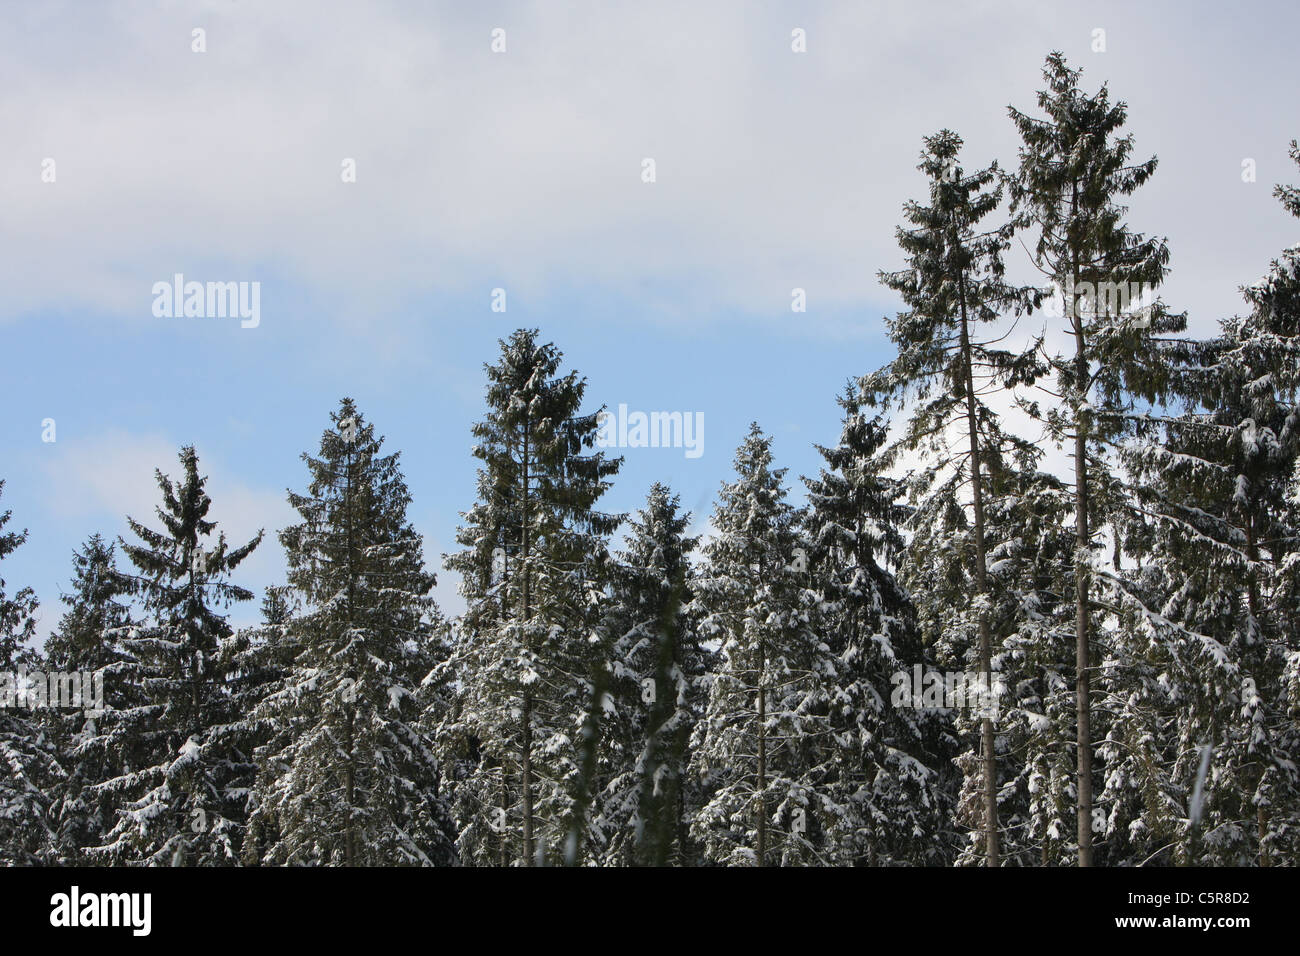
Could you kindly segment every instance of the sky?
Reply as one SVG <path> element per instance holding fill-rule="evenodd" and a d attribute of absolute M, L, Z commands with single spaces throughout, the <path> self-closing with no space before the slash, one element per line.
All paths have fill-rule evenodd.
<path fill-rule="evenodd" d="M 1300 131 L 1294 48 L 1300 17 L 1296 4 L 987 2 L 882 4 L 821 2 L 445 3 L 193 2 L 47 3 L 4 3 L 0 39 L 0 503 L 30 540 L 0 566 L 7 592 L 30 584 L 41 598 L 40 635 L 57 623 L 75 549 L 90 533 L 126 534 L 126 514 L 156 525 L 154 469 L 177 476 L 179 447 L 195 444 L 220 528 L 241 542 L 263 527 L 268 537 L 234 579 L 256 591 L 283 580 L 283 554 L 274 532 L 294 520 L 285 493 L 308 483 L 301 453 L 314 449 L 341 397 L 351 396 L 401 459 L 444 611 L 462 610 L 454 576 L 440 566 L 475 492 L 470 426 L 483 415 L 483 367 L 514 328 L 535 326 L 587 380 L 588 405 L 702 414 L 705 442 L 698 458 L 679 448 L 629 448 L 606 509 L 635 510 L 655 480 L 669 482 L 701 530 L 751 420 L 768 431 L 795 492 L 840 430 L 836 393 L 893 357 L 884 320 L 900 306 L 876 275 L 903 264 L 893 236 L 903 202 L 925 196 L 917 163 L 922 137 L 947 126 L 965 138 L 965 165 L 1015 165 L 1017 141 L 1006 107 L 1033 112 L 1045 54 L 1060 49 L 1091 91 L 1104 82 L 1127 104 L 1138 157 L 1159 156 L 1158 173 L 1130 202 L 1133 228 L 1169 238 L 1173 261 L 1162 295 L 1202 335 L 1242 308 L 1238 286 L 1258 278 L 1297 230 L 1271 194 L 1274 183 L 1300 181 L 1285 151 Z M 154 285 L 185 281 L 259 283 L 259 320 L 156 315 Z M 257 602 L 231 611 L 234 624 L 254 622 Z M 805 290 L 806 312 L 792 312 L 793 289 Z M 1020 251 L 1011 274 L 1033 278 Z"/>

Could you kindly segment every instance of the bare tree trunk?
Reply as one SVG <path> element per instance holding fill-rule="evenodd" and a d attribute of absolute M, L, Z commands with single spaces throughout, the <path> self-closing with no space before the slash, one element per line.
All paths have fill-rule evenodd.
<path fill-rule="evenodd" d="M 987 611 L 983 604 L 988 592 L 987 563 L 981 458 L 964 279 L 959 284 L 960 306 L 960 334 L 969 436 L 974 517 L 976 591 L 981 603 L 978 620 L 979 635 L 978 656 L 982 687 L 992 692 L 991 661 L 991 637 Z M 992 719 L 985 715 L 981 721 L 981 735 L 983 778 L 982 783 L 983 797 L 986 866 L 995 868 L 999 866 L 999 841 L 995 737 Z"/>
<path fill-rule="evenodd" d="M 525 692 L 522 713 L 521 767 L 522 785 L 524 853 L 526 866 L 533 866 L 535 862 L 533 822 L 532 761 L 532 697 L 531 692 Z M 530 569 L 530 522 L 529 513 L 530 421 L 526 416 L 524 423 L 522 481 L 523 485 L 522 510 L 522 605 L 521 626 L 527 629 L 531 615 Z"/>
<path fill-rule="evenodd" d="M 532 789 L 532 766 L 531 757 L 532 735 L 531 721 L 532 713 L 532 697 L 530 693 L 525 693 L 522 716 L 523 730 L 521 748 L 521 767 L 523 794 L 523 826 L 525 865 L 534 866 L 533 804 Z"/>
<path fill-rule="evenodd" d="M 1089 376 L 1082 317 L 1078 314 L 1077 305 L 1072 302 L 1073 330 L 1076 344 L 1075 370 L 1078 381 L 1074 410 L 1075 438 L 1074 458 L 1076 487 L 1076 642 L 1077 804 L 1078 865 L 1083 868 L 1092 866 L 1092 753 L 1090 719 L 1090 621 L 1089 617 L 1090 583 L 1089 563 L 1090 543 L 1087 444 L 1087 414 L 1082 406 L 1087 402 Z"/>

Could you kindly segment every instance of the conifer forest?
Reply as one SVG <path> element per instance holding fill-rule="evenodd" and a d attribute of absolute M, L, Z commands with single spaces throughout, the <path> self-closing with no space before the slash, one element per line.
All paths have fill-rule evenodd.
<path fill-rule="evenodd" d="M 772 412 L 783 384 L 765 366 L 724 379 L 744 417 L 667 387 L 630 408 L 621 375 L 655 377 L 666 353 L 613 350 L 614 339 L 524 308 L 528 281 L 484 280 L 473 317 L 422 318 L 471 326 L 472 362 L 433 357 L 391 397 L 381 378 L 353 378 L 327 349 L 371 349 L 399 295 L 366 307 L 364 324 L 279 339 L 266 364 L 239 369 L 244 353 L 275 331 L 288 298 L 253 259 L 204 269 L 202 222 L 183 226 L 196 242 L 130 290 L 139 330 L 204 329 L 108 372 L 78 365 L 48 416 L 26 404 L 0 459 L 0 864 L 21 867 L 1282 867 L 1300 864 L 1300 245 L 1274 244 L 1228 280 L 1179 271 L 1181 241 L 1231 244 L 1174 157 L 1163 153 L 1179 84 L 1109 73 L 1124 37 L 1118 21 L 1006 66 L 1020 86 L 1008 105 L 974 79 L 959 94 L 981 103 L 978 120 L 927 111 L 921 136 L 881 136 L 868 149 L 874 169 L 891 169 L 886 220 L 864 203 L 852 230 L 887 253 L 860 253 L 853 269 L 868 295 L 839 317 L 864 335 L 813 343 L 852 374 L 799 378 L 810 416 Z M 76 416 L 130 393 L 135 416 L 121 427 L 152 428 L 151 483 L 133 479 L 110 519 L 73 509 L 47 531 L 36 502 L 70 485 L 35 460 L 94 437 Z M 1229 185 L 1255 196 L 1246 229 L 1300 231 L 1300 120 L 1293 83 L 1264 126 L 1273 141 L 1226 146 Z M 297 365 L 318 388 L 281 387 L 262 414 L 277 438 L 242 457 L 210 453 L 247 389 L 272 388 Z M 321 174 L 349 198 L 415 155 L 364 150 L 340 145 Z M 674 326 L 724 374 L 786 347 L 759 329 L 712 338 Z M 649 137 L 616 173 L 648 196 L 696 173 Z M 96 159 L 28 132 L 55 177 L 30 189 L 77 196 Z M 234 28 L 182 28 L 175 62 L 221 69 Z M 833 41 L 792 14 L 768 46 L 803 70 Z M 781 323 L 815 323 L 818 286 L 774 272 Z M 473 34 L 480 60 L 532 55 L 526 20 Z M 5 322 L 6 405 L 36 384 L 17 370 L 31 347 Z M 387 242 L 380 213 L 354 236 L 311 226 L 319 244 Z M 261 469 L 269 505 L 214 473 Z M 241 146 L 215 126 L 210 145 L 235 182 Z M 385 345 L 396 377 L 420 358 L 419 337 Z M 673 256 L 671 223 L 642 237 L 647 257 Z M 530 133 L 570 158 L 563 118 Z M 1200 291 L 1213 282 L 1236 311 L 1208 315 Z M 1210 138 L 1231 139 L 1232 116 L 1199 116 Z M 157 172 L 187 160 L 159 131 Z M 1154 215 L 1160 195 L 1188 212 L 1176 229 Z M 90 478 L 115 487 L 115 456 L 94 460 Z M 592 220 L 584 255 L 618 241 Z M 298 122 L 284 101 L 266 100 L 270 125 Z M 429 96 L 514 96 L 454 85 Z M 429 211 L 428 233 L 470 227 Z M 372 65 L 398 86 L 405 59 Z M 590 307 L 615 324 L 624 299 Z M 147 425 L 173 404 L 184 425 Z M 508 160 L 465 188 L 508 177 Z M 570 120 L 606 95 L 591 86 Z M 333 309 L 327 293 L 292 307 Z M 140 217 L 189 216 L 185 203 Z M 878 95 L 908 100 L 910 79 Z"/>

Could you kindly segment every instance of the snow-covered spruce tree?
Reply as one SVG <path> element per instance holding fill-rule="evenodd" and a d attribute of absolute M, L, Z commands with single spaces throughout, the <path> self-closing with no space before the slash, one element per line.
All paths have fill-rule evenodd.
<path fill-rule="evenodd" d="M 864 387 L 884 404 L 906 404 L 912 415 L 893 452 L 921 453 L 930 468 L 921 473 L 945 488 L 970 490 L 961 500 L 973 513 L 973 577 L 972 616 L 978 634 L 977 665 L 980 678 L 991 685 L 992 637 L 986 607 L 989 589 L 986 514 L 987 461 L 1001 452 L 1006 439 L 986 398 L 1034 378 L 1040 371 L 1034 341 L 1019 353 L 995 346 L 1007 336 L 982 331 L 1009 313 L 1021 313 L 1036 304 L 1037 293 L 1005 282 L 1003 256 L 1011 234 L 1009 224 L 991 228 L 981 224 L 1001 203 L 1002 189 L 996 164 L 968 173 L 958 164 L 962 139 L 945 129 L 926 139 L 920 168 L 929 180 L 929 205 L 909 201 L 904 210 L 908 225 L 897 228 L 898 243 L 907 255 L 908 269 L 880 275 L 883 283 L 900 294 L 908 309 L 889 322 L 890 336 L 900 354 L 889 366 L 864 381 Z M 979 823 L 988 866 L 999 865 L 997 745 L 991 718 L 981 720 L 979 743 L 984 809 Z M 950 469 L 959 470 L 965 483 L 942 483 Z"/>
<path fill-rule="evenodd" d="M 92 674 L 91 687 L 83 687 L 83 698 L 89 706 L 93 685 L 102 689 L 104 708 L 123 709 L 133 702 L 126 683 L 118 677 L 120 672 L 129 672 L 133 663 L 122 644 L 133 622 L 129 605 L 130 581 L 117 569 L 115 545 L 94 533 L 73 556 L 72 592 L 61 597 L 67 609 L 44 647 L 51 670 Z M 101 844 L 116 822 L 116 808 L 103 792 L 92 791 L 93 785 L 120 776 L 123 767 L 114 763 L 101 733 L 102 715 L 89 715 L 82 709 L 49 713 L 49 718 L 65 773 L 53 795 L 52 819 L 58 833 L 61 864 L 89 863 L 83 849 Z"/>
<path fill-rule="evenodd" d="M 601 744 L 601 777 L 591 827 L 602 835 L 600 862 L 610 865 L 691 865 L 699 856 L 688 835 L 689 820 L 699 802 L 688 773 L 690 735 L 701 714 L 703 679 L 709 667 L 709 654 L 701 647 L 694 623 L 686 611 L 692 600 L 690 556 L 698 540 L 685 535 L 692 516 L 679 510 L 679 500 L 664 484 L 655 482 L 641 511 L 630 519 L 629 537 L 613 568 L 603 626 L 612 648 L 612 674 L 608 689 L 613 703 Z"/>
<path fill-rule="evenodd" d="M 895 675 L 904 671 L 910 678 L 917 663 L 929 669 L 912 601 L 889 570 L 905 548 L 901 527 L 909 512 L 899 501 L 903 482 L 884 475 L 880 455 L 888 431 L 882 418 L 864 413 L 862 393 L 852 385 L 838 401 L 845 413 L 840 439 L 835 447 L 817 446 L 826 464 L 816 479 L 803 478 L 809 492 L 806 518 L 807 562 L 812 587 L 818 597 L 816 632 L 832 654 L 834 694 L 828 715 L 836 756 L 826 767 L 831 772 L 821 785 L 835 803 L 852 807 L 851 813 L 827 822 L 828 839 L 839 846 L 845 860 L 872 865 L 943 865 L 951 862 L 953 846 L 950 759 L 956 749 L 951 726 L 941 711 L 914 708 L 910 697 L 904 702 L 894 700 Z"/>
<path fill-rule="evenodd" d="M 849 753 L 836 738 L 830 712 L 839 695 L 837 661 L 828 643 L 813 629 L 817 595 L 809 586 L 806 543 L 799 533 L 798 514 L 786 499 L 785 469 L 772 469 L 771 440 L 754 424 L 735 456 L 736 481 L 723 485 L 713 516 L 714 538 L 703 547 L 706 564 L 698 575 L 692 612 L 699 617 L 701 639 L 719 645 L 719 661 L 710 681 L 706 712 L 693 733 L 692 767 L 708 799 L 693 821 L 691 831 L 709 862 L 728 865 L 797 865 L 856 862 L 856 847 L 839 839 L 844 833 L 858 833 L 857 806 L 837 784 Z"/>
<path fill-rule="evenodd" d="M 991 714 L 967 693 L 953 716 L 960 733 L 974 740 L 987 713 L 994 723 L 999 750 L 1000 865 L 1031 865 L 1060 862 L 1059 852 L 1075 853 L 1072 838 L 1062 846 L 1062 826 L 1073 819 L 1073 785 L 1070 725 L 1073 710 L 1072 653 L 1065 653 L 1072 634 L 1072 536 L 1061 524 L 1072 512 L 1072 499 L 1060 481 L 1035 469 L 1036 454 L 1021 448 L 1005 459 L 995 454 L 985 458 L 988 567 L 987 620 L 999 643 L 992 660 L 994 679 Z M 947 672 L 968 673 L 977 659 L 970 596 L 974 588 L 974 540 L 970 510 L 962 506 L 957 472 L 938 482 L 922 472 L 912 483 L 916 506 L 907 524 L 912 533 L 900 565 L 900 579 L 913 600 L 928 656 Z M 954 821 L 968 830 L 970 840 L 957 857 L 958 865 L 984 865 L 988 851 L 979 828 L 984 814 L 983 781 L 978 753 L 966 748 L 956 759 L 964 774 Z"/>
<path fill-rule="evenodd" d="M 1128 447 L 1125 460 L 1143 507 L 1127 528 L 1126 547 L 1141 560 L 1130 587 L 1164 618 L 1180 627 L 1179 639 L 1119 658 L 1113 671 L 1125 708 L 1104 748 L 1114 752 L 1107 760 L 1108 839 L 1122 844 L 1121 857 L 1230 865 L 1262 864 L 1290 858 L 1300 838 L 1300 733 L 1288 711 L 1296 699 L 1286 681 L 1288 655 L 1296 651 L 1298 614 L 1285 570 L 1300 550 L 1300 506 L 1289 493 L 1300 449 L 1300 418 L 1295 401 L 1300 378 L 1300 248 L 1287 249 L 1261 281 L 1245 289 L 1250 314 L 1224 321 L 1220 335 L 1193 351 L 1181 376 L 1189 407 L 1184 415 L 1154 424 L 1151 437 Z M 1207 775 L 1195 800 L 1202 753 L 1210 747 Z M 1193 822 L 1192 803 L 1200 804 L 1201 818 Z M 1286 187 L 1276 192 L 1286 202 Z"/>
<path fill-rule="evenodd" d="M 1142 520 L 1129 520 L 1124 549 L 1141 564 L 1126 574 L 1125 604 L 1120 606 L 1119 625 L 1125 636 L 1104 659 L 1099 681 L 1111 719 L 1097 748 L 1106 770 L 1099 805 L 1105 807 L 1106 860 L 1113 864 L 1188 863 L 1203 854 L 1192 845 L 1204 835 L 1211 841 L 1204 848 L 1217 863 L 1241 865 L 1251 862 L 1253 821 L 1245 819 L 1242 788 L 1249 784 L 1237 775 L 1239 760 L 1265 741 L 1242 736 L 1250 711 L 1262 717 L 1261 698 L 1246 680 L 1238 655 L 1261 639 L 1260 620 L 1247 608 L 1247 561 L 1235 527 L 1224 519 L 1222 503 L 1232 499 L 1231 467 L 1216 469 L 1208 457 L 1237 438 L 1174 424 L 1165 445 L 1132 449 L 1129 470 L 1148 509 Z M 1209 829 L 1192 827 L 1192 800 L 1204 748 L 1211 747 L 1211 775 L 1205 779 Z M 1149 624 L 1153 613 L 1161 616 L 1161 626 Z"/>
<path fill-rule="evenodd" d="M 1288 549 L 1275 549 L 1272 606 L 1283 641 L 1284 669 L 1277 686 L 1273 704 L 1274 713 L 1289 715 L 1291 735 L 1282 747 L 1294 757 L 1300 750 L 1295 734 L 1300 725 L 1300 542 L 1293 536 Z M 1290 330 L 1288 349 L 1294 349 L 1296 327 L 1300 322 L 1300 248 L 1299 244 L 1288 247 L 1274 263 L 1266 277 L 1246 291 L 1256 316 L 1287 317 L 1284 327 Z M 1300 825 L 1294 817 L 1300 801 L 1292 800 L 1285 819 L 1278 820 L 1283 802 L 1266 795 L 1276 809 L 1265 809 L 1266 828 L 1278 833 L 1275 852 L 1278 860 L 1293 861 L 1300 858 Z M 1300 527 L 1300 463 L 1296 463 L 1287 498 L 1290 527 Z M 1291 215 L 1300 218 L 1300 186 L 1278 185 L 1274 193 Z M 1293 359 L 1287 384 L 1291 403 L 1295 403 L 1296 376 L 1300 362 Z M 1261 834 L 1263 849 L 1262 863 L 1271 862 L 1275 849 L 1269 846 L 1269 833 Z M 1300 142 L 1291 140 L 1289 155 L 1300 167 Z M 1292 421 L 1292 433 L 1298 428 Z"/>
<path fill-rule="evenodd" d="M 72 592 L 61 596 L 67 609 L 44 645 L 46 657 L 52 669 L 66 671 L 104 667 L 124 658 L 119 643 L 132 622 L 129 604 L 130 582 L 116 566 L 116 545 L 97 533 L 92 535 L 73 554 Z"/>
<path fill-rule="evenodd" d="M 460 695 L 451 716 L 439 727 L 439 740 L 459 764 L 456 801 L 461 851 L 467 863 L 504 865 L 578 861 L 586 827 L 574 821 L 593 784 L 582 773 L 578 742 L 590 724 L 594 680 L 608 671 L 610 649 L 598 630 L 600 596 L 608 575 L 607 539 L 622 519 L 595 509 L 622 462 L 594 449 L 599 413 L 581 411 L 586 383 L 575 371 L 560 373 L 562 355 L 554 345 L 539 343 L 537 330 L 518 330 L 502 343 L 498 362 L 487 365 L 487 417 L 474 425 L 474 455 L 480 462 L 477 503 L 466 513 L 456 539 L 466 549 L 447 558 L 447 566 L 459 572 L 468 607 L 458 629 L 455 654 L 447 666 L 459 682 Z"/>
<path fill-rule="evenodd" d="M 415 689 L 430 665 L 434 575 L 424 568 L 421 537 L 408 522 L 409 495 L 396 453 L 383 455 L 382 442 L 351 399 L 344 398 L 322 435 L 317 455 L 303 454 L 311 479 L 305 494 L 290 492 L 289 500 L 302 520 L 279 533 L 288 561 L 288 581 L 304 608 L 283 623 L 282 644 L 293 649 L 288 671 L 256 709 L 253 722 L 270 725 L 271 741 L 261 748 L 252 822 L 262 851 L 261 863 L 284 865 L 450 865 L 456 861 L 453 831 L 431 742 L 419 729 Z"/>
<path fill-rule="evenodd" d="M 230 747 L 221 729 L 235 717 L 219 661 L 221 644 L 232 634 L 222 610 L 253 595 L 227 578 L 261 541 L 261 533 L 245 545 L 233 549 L 208 517 L 211 504 L 193 447 L 186 446 L 178 455 L 184 474 L 178 482 L 156 472 L 163 503 L 155 511 L 165 530 L 158 532 L 129 517 L 128 526 L 141 543 L 121 542 L 123 552 L 137 571 L 131 579 L 143 606 L 145 624 L 131 628 L 122 643 L 127 659 L 106 669 L 106 688 L 110 680 L 138 687 L 144 699 L 128 699 L 102 717 L 101 739 L 94 741 L 121 774 L 90 787 L 91 798 L 114 800 L 118 818 L 102 844 L 91 851 L 96 860 L 121 864 L 214 866 L 236 864 L 244 824 L 242 794 L 252 767 L 249 756 Z"/>
<path fill-rule="evenodd" d="M 495 828 L 504 811 L 491 808 L 483 812 L 476 802 L 479 798 L 477 774 L 481 772 L 483 755 L 464 734 L 460 720 L 464 695 L 458 678 L 456 654 L 459 637 L 458 622 L 439 619 L 431 634 L 431 668 L 418 686 L 416 698 L 421 710 L 418 725 L 429 739 L 438 760 L 443 792 L 453 824 L 459 862 L 467 866 L 485 861 L 474 859 L 465 848 L 477 845 L 465 837 L 466 829 L 493 839 L 500 830 Z M 495 857 L 490 862 L 501 862 Z"/>
<path fill-rule="evenodd" d="M 1001 637 L 1001 650 L 995 662 L 1003 690 L 997 702 L 1000 731 L 1006 742 L 1005 776 L 999 800 L 1007 806 L 1005 853 L 1022 865 L 1070 865 L 1077 861 L 1074 812 L 1074 771 L 1072 726 L 1075 708 L 1073 675 L 1074 535 L 1068 525 L 1074 511 L 1071 490 L 1058 477 L 1037 470 L 1037 455 L 1018 455 L 1013 467 L 999 469 L 990 485 L 990 527 L 995 530 L 989 546 L 992 627 Z"/>
<path fill-rule="evenodd" d="M 30 647 L 35 631 L 36 596 L 32 588 L 22 587 L 11 597 L 5 593 L 5 582 L 0 577 L 0 865 L 49 865 L 58 861 L 57 837 L 50 823 L 50 793 L 62 777 L 53 742 L 42 719 L 33 707 L 49 702 L 43 695 L 30 696 L 37 689 L 29 686 L 23 671 L 42 670 L 41 658 Z M 0 560 L 26 541 L 27 532 L 3 531 L 11 518 L 11 511 L 0 512 Z M 5 483 L 0 479 L 0 495 Z"/>
<path fill-rule="evenodd" d="M 222 652 L 233 709 L 237 717 L 228 728 L 228 734 L 243 753 L 264 754 L 268 747 L 284 746 L 287 727 L 268 715 L 262 705 L 271 694 L 283 687 L 299 650 L 289 626 L 301 607 L 297 596 L 289 586 L 272 586 L 265 589 L 260 610 L 262 620 L 259 625 L 240 629 L 224 644 Z M 257 865 L 279 836 L 267 830 L 275 826 L 273 815 L 258 814 L 260 792 L 256 786 L 256 770 L 246 795 L 246 814 L 249 822 L 239 856 L 246 865 Z"/>
<path fill-rule="evenodd" d="M 521 855 L 509 822 L 511 809 L 515 806 L 511 772 L 520 766 L 507 745 L 491 747 L 478 734 L 491 731 L 480 713 L 465 713 L 470 694 L 460 675 L 467 667 L 478 667 L 478 648 L 490 641 L 510 620 L 505 541 L 511 522 L 505 515 L 513 515 L 504 490 L 486 468 L 480 468 L 478 479 L 479 499 L 463 517 L 457 540 L 469 550 L 444 557 L 445 567 L 461 574 L 460 590 L 467 603 L 466 611 L 450 628 L 451 653 L 433 667 L 420 686 L 423 709 L 421 724 L 435 741 L 450 793 L 460 859 L 466 865 L 512 865 Z M 506 719 L 508 711 L 495 714 L 498 719 Z"/>
<path fill-rule="evenodd" d="M 1022 140 L 1019 168 L 1010 185 L 1018 225 L 1036 228 L 1033 262 L 1063 295 L 1063 321 L 1047 337 L 1064 344 L 1048 356 L 1059 399 L 1044 410 L 1034 401 L 1024 407 L 1040 415 L 1058 442 L 1073 441 L 1076 544 L 1076 763 L 1078 864 L 1085 867 L 1093 864 L 1094 800 L 1093 740 L 1103 728 L 1092 727 L 1091 674 L 1096 665 L 1096 612 L 1101 584 L 1093 568 L 1102 530 L 1120 510 L 1108 452 L 1132 427 L 1134 406 L 1163 401 L 1169 386 L 1169 359 L 1161 335 L 1183 331 L 1185 317 L 1167 313 L 1153 294 L 1165 275 L 1169 252 L 1164 241 L 1133 232 L 1123 220 L 1126 209 L 1120 202 L 1152 177 L 1157 159 L 1131 164 L 1133 137 L 1119 135 L 1127 116 L 1125 103 L 1112 104 L 1106 86 L 1090 96 L 1079 89 L 1080 71 L 1069 69 L 1060 53 L 1048 56 L 1043 73 L 1047 88 L 1037 95 L 1044 119 L 1008 109 Z"/>

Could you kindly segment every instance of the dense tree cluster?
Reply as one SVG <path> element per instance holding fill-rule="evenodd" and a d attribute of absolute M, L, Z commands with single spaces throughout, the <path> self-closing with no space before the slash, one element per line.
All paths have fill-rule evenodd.
<path fill-rule="evenodd" d="M 400 461 L 350 398 L 334 409 L 291 502 L 298 522 L 279 531 L 287 576 L 264 595 L 259 626 L 233 629 L 228 609 L 255 596 L 234 579 L 261 540 L 227 542 L 193 447 L 180 450 L 178 479 L 159 472 L 156 522 L 128 519 L 132 541 L 91 536 L 75 553 L 66 610 L 41 652 L 34 647 L 36 595 L 0 592 L 0 864 L 239 865 L 981 865 L 1296 864 L 1300 853 L 1300 246 L 1284 250 L 1209 340 L 1196 340 L 1157 295 L 1171 261 L 1165 242 L 1129 226 L 1125 201 L 1155 175 L 1156 159 L 1137 159 L 1124 108 L 1052 54 L 1035 112 L 1009 111 L 1022 145 L 1014 168 L 962 165 L 962 138 L 947 129 L 925 139 L 920 160 L 929 195 L 906 205 L 897 235 L 904 267 L 880 275 L 905 308 L 887 324 L 897 357 L 844 389 L 839 439 L 796 497 L 766 433 L 751 424 L 701 538 L 671 489 L 657 482 L 632 516 L 599 508 L 623 461 L 597 446 L 599 414 L 584 381 L 534 329 L 514 332 L 486 368 L 486 413 L 473 429 L 478 486 L 444 566 L 460 575 L 467 611 L 452 621 L 439 612 Z M 41 707 L 23 673 L 82 672 L 103 694 L 98 708 Z M 1007 275 L 1013 247 L 1040 280 L 1017 286 Z M 26 541 L 0 513 L 0 560 Z M 1300 218 L 1300 189 L 1276 187 L 1285 210 Z M 1068 465 L 1052 471 L 1045 453 L 1065 449 Z"/>

